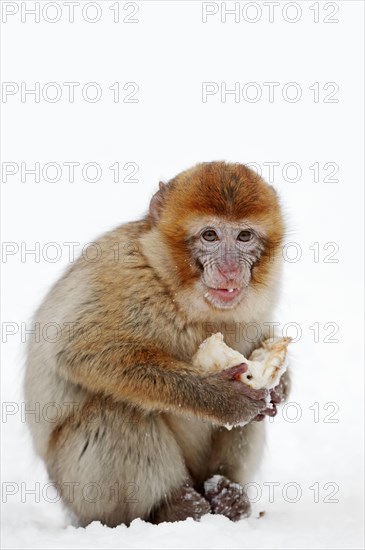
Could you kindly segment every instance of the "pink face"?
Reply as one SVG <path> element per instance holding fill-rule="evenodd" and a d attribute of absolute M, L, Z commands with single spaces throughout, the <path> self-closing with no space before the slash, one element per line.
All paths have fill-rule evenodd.
<path fill-rule="evenodd" d="M 233 308 L 241 301 L 250 282 L 252 268 L 260 257 L 264 248 L 264 238 L 258 229 L 251 226 L 248 221 L 240 223 L 230 223 L 221 221 L 216 223 L 210 223 L 206 226 L 201 226 L 191 239 L 192 254 L 201 273 L 201 283 L 203 284 L 204 298 L 213 307 L 222 309 Z"/>

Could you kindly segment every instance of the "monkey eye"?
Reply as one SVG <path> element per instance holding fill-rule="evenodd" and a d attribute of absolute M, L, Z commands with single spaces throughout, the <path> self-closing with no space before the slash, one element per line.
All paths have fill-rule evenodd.
<path fill-rule="evenodd" d="M 252 233 L 248 230 L 244 230 L 240 232 L 237 238 L 241 241 L 244 242 L 245 242 L 249 241 L 252 237 Z"/>
<path fill-rule="evenodd" d="M 204 240 L 211 242 L 218 240 L 218 236 L 216 232 L 217 231 L 211 230 L 213 229 L 208 229 L 202 233 L 202 236 Z"/>

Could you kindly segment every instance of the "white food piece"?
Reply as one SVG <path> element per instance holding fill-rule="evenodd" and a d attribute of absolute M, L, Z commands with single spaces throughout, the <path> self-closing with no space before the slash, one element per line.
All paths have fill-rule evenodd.
<path fill-rule="evenodd" d="M 252 352 L 249 359 L 245 358 L 242 354 L 231 348 L 224 343 L 223 334 L 217 333 L 203 341 L 192 360 L 193 365 L 199 368 L 200 372 L 204 374 L 219 372 L 228 368 L 244 363 L 248 365 L 248 369 L 246 373 L 240 375 L 239 379 L 247 385 L 255 389 L 260 389 L 265 388 L 270 389 L 276 386 L 287 367 L 287 348 L 292 338 L 271 338 L 264 341 L 260 347 Z"/>
<path fill-rule="evenodd" d="M 211 336 L 202 342 L 192 360 L 193 365 L 199 367 L 200 373 L 205 374 L 219 372 L 225 369 L 238 365 L 247 361 L 243 355 L 225 344 L 221 333 L 216 333 Z"/>
<path fill-rule="evenodd" d="M 255 389 L 259 389 L 264 388 L 271 389 L 278 385 L 281 377 L 286 370 L 288 365 L 287 356 L 287 348 L 291 340 L 288 336 L 284 338 L 271 338 L 266 340 L 262 343 L 261 347 L 253 351 L 247 363 L 248 367 L 248 371 L 240 376 L 241 381 Z"/>

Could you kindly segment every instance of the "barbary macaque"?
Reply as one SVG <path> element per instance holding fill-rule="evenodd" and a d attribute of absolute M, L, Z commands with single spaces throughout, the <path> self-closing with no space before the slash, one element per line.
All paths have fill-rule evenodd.
<path fill-rule="evenodd" d="M 274 415 L 276 404 L 286 397 L 289 387 L 288 370 L 283 374 L 279 384 L 273 390 L 253 388 L 237 379 L 249 369 L 244 362 L 218 372 L 202 373 L 192 360 L 203 340 L 219 331 L 229 347 L 247 357 L 268 338 L 280 280 L 280 259 L 284 226 L 276 191 L 245 165 L 220 162 L 203 163 L 183 172 L 159 188 L 151 200 L 148 213 L 142 220 L 124 224 L 95 241 L 101 253 L 95 262 L 88 261 L 86 254 L 79 258 L 53 287 L 36 313 L 34 321 L 43 326 L 50 322 L 65 329 L 59 338 L 29 342 L 25 387 L 27 407 L 56 404 L 58 413 L 55 422 L 30 417 L 30 427 L 36 451 L 44 460 L 51 480 L 57 485 L 64 503 L 82 527 L 97 519 L 109 526 L 128 524 L 136 517 L 156 523 L 202 517 L 206 513 L 224 514 L 233 521 L 248 516 L 251 507 L 242 485 L 251 480 L 263 452 L 265 415 Z M 246 329 L 252 324 L 260 329 L 256 338 L 247 338 Z"/>

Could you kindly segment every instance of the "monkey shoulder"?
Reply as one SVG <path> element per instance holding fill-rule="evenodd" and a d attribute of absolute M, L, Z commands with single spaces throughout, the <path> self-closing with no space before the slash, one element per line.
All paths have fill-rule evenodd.
<path fill-rule="evenodd" d="M 103 235 L 96 243 L 100 248 L 100 260 L 91 271 L 91 281 L 100 284 L 109 295 L 115 292 L 121 297 L 127 297 L 129 302 L 136 301 L 140 303 L 147 303 L 149 297 L 153 303 L 157 301 L 156 295 L 168 296 L 168 289 L 144 253 L 141 240 L 145 234 L 149 232 L 149 225 L 147 221 L 143 220 L 125 224 Z"/>
<path fill-rule="evenodd" d="M 178 312 L 173 293 L 165 283 L 148 260 L 141 245 L 141 239 L 149 230 L 148 222 L 142 220 L 121 225 L 115 229 L 103 235 L 91 245 L 98 253 L 98 261 L 89 261 L 85 253 L 70 275 L 74 280 L 81 279 L 86 283 L 87 291 L 79 295 L 76 301 L 78 310 L 82 316 L 95 319 L 104 326 L 109 325 L 121 325 L 125 331 L 131 332 L 135 335 L 145 332 L 151 334 L 158 318 L 161 322 L 159 326 L 171 323 L 178 322 Z"/>

